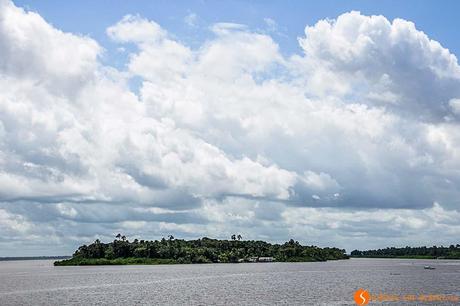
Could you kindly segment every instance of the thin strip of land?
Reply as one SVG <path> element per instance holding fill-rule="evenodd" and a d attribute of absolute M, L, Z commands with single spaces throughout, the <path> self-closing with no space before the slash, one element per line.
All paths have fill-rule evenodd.
<path fill-rule="evenodd" d="M 357 250 L 352 251 L 350 255 L 355 258 L 398 258 L 405 259 L 403 258 L 412 259 L 460 259 L 460 245 L 459 244 L 455 245 L 450 245 L 449 247 L 439 246 L 425 247 L 427 246 L 417 247 L 411 247 L 407 246 L 402 248 L 390 247 L 382 249 L 370 250 L 363 251 Z"/>
<path fill-rule="evenodd" d="M 11 261 L 30 260 L 47 260 L 68 259 L 72 257 L 70 256 L 22 256 L 20 257 L 0 257 L 0 261 Z"/>

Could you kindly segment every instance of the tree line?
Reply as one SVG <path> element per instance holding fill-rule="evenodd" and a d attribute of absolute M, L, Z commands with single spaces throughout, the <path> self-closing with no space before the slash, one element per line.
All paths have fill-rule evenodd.
<path fill-rule="evenodd" d="M 57 262 L 56 265 L 88 264 L 159 263 L 232 263 L 246 261 L 255 257 L 273 257 L 274 261 L 290 262 L 299 261 L 323 261 L 349 258 L 343 249 L 333 248 L 322 248 L 315 246 L 304 246 L 292 239 L 282 244 L 272 244 L 264 241 L 242 240 L 242 235 L 232 235 L 230 240 L 211 239 L 206 237 L 194 240 L 176 239 L 172 236 L 158 240 L 151 241 L 135 239 L 131 242 L 124 235 L 118 234 L 115 240 L 106 244 L 97 239 L 93 244 L 79 246 L 71 259 Z"/>
<path fill-rule="evenodd" d="M 402 248 L 390 247 L 384 249 L 370 250 L 363 251 L 357 250 L 352 251 L 350 255 L 353 257 L 362 257 L 385 258 L 435 258 L 456 259 L 460 259 L 460 244 L 455 245 L 450 245 L 449 247 L 439 246 L 441 247 L 436 246 L 428 247 L 424 246 L 420 247 L 411 247 L 407 246 Z"/>

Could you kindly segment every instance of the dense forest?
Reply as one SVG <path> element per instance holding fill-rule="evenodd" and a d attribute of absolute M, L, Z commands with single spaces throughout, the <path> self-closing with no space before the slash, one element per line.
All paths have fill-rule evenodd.
<path fill-rule="evenodd" d="M 263 241 L 243 240 L 241 235 L 232 235 L 230 240 L 221 240 L 206 238 L 191 240 L 176 239 L 172 236 L 160 240 L 148 241 L 135 239 L 131 242 L 124 236 L 119 234 L 113 242 L 103 243 L 98 240 L 91 244 L 80 246 L 71 259 L 64 260 L 55 262 L 55 265 L 82 265 L 115 264 L 161 264 L 184 263 L 232 263 L 250 261 L 257 261 L 262 258 L 268 261 L 295 262 L 336 260 L 349 258 L 343 249 L 333 248 L 321 248 L 314 246 L 304 246 L 292 239 L 284 244 L 272 244 Z"/>
<path fill-rule="evenodd" d="M 439 246 L 441 247 L 434 246 L 430 247 L 423 246 L 421 247 L 411 247 L 407 246 L 402 248 L 397 248 L 393 247 L 389 248 L 363 251 L 355 250 L 351 252 L 351 257 L 360 257 L 383 258 L 433 258 L 456 259 L 460 259 L 460 244 L 455 245 L 451 245 L 448 247 Z"/>

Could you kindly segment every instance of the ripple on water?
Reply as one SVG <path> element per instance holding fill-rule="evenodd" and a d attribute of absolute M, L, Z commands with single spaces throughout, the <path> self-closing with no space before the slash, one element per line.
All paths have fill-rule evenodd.
<path fill-rule="evenodd" d="M 28 261 L 0 262 L 0 305 L 150 305 L 154 304 L 169 305 L 307 305 L 354 305 L 353 294 L 356 289 L 364 288 L 373 294 L 383 293 L 392 294 L 460 294 L 460 261 L 378 259 L 353 259 L 346 261 L 336 261 L 317 263 L 283 263 L 225 264 L 144 266 L 53 267 L 51 261 Z M 423 270 L 424 265 L 436 266 L 436 270 Z"/>

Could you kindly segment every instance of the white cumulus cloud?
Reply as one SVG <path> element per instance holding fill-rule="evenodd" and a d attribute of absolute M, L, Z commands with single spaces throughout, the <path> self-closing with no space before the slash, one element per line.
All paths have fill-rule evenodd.
<path fill-rule="evenodd" d="M 443 244 L 458 238 L 460 163 L 459 101 L 460 69 L 455 56 L 408 21 L 350 12 L 306 27 L 305 36 L 298 40 L 304 53 L 287 57 L 282 55 L 274 38 L 239 24 L 219 23 L 211 26 L 208 39 L 198 47 L 187 46 L 154 21 L 130 14 L 106 30 L 118 49 L 133 43 L 125 68 L 118 70 L 98 60 L 103 48 L 92 38 L 62 31 L 49 24 L 38 14 L 17 7 L 9 1 L 0 1 L 0 208 L 0 227 L 8 236 L 0 240 L 5 255 L 14 254 L 18 241 L 28 241 L 31 253 L 50 249 L 70 253 L 77 244 L 94 238 L 111 239 L 113 233 L 123 232 L 132 237 L 155 238 L 171 233 L 186 238 L 201 236 L 225 237 L 238 231 L 246 238 L 280 240 L 295 237 L 303 242 L 353 248 L 365 238 L 368 246 L 433 241 L 440 232 L 444 233 Z M 134 92 L 128 87 L 131 77 L 140 79 L 139 92 Z"/>

